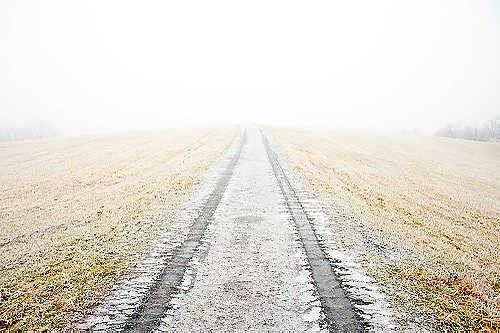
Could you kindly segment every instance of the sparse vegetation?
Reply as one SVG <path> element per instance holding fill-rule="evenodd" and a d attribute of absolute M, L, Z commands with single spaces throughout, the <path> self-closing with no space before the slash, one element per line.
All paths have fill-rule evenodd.
<path fill-rule="evenodd" d="M 395 244 L 414 250 L 414 258 L 406 264 L 395 265 L 378 276 L 384 276 L 383 283 L 392 283 L 392 287 L 406 293 L 395 306 L 424 315 L 441 330 L 500 330 L 500 172 L 500 142 L 477 142 L 431 137 L 385 135 L 286 129 L 275 129 L 271 130 L 283 153 L 288 157 L 292 165 L 325 205 L 332 205 L 338 197 L 345 199 L 354 213 L 364 217 L 361 221 L 366 224 L 366 230 L 372 230 Z"/>
<path fill-rule="evenodd" d="M 473 283 L 460 278 L 456 275 L 452 276 L 441 276 L 431 273 L 427 270 L 421 268 L 417 269 L 413 267 L 399 266 L 401 267 L 393 267 L 389 273 L 394 280 L 393 283 L 402 283 L 402 287 L 408 288 L 414 291 L 411 301 L 406 306 L 408 311 L 412 311 L 425 316 L 429 316 L 433 318 L 440 329 L 446 331 L 458 331 L 497 330 L 500 328 L 498 318 L 494 316 L 495 310 L 495 304 L 487 301 L 483 294 L 479 293 Z"/>
<path fill-rule="evenodd" d="M 81 317 L 107 293 L 114 282 L 129 271 L 133 265 L 147 250 L 152 239 L 168 228 L 180 206 L 201 181 L 206 172 L 230 144 L 237 133 L 237 128 L 219 128 L 215 130 L 175 130 L 80 137 L 0 144 L 0 252 L 0 330 L 46 330 L 61 329 Z"/>

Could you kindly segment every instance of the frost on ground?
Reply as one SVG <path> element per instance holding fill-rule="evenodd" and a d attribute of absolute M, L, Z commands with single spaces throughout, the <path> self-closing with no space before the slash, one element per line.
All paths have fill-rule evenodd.
<path fill-rule="evenodd" d="M 329 219 L 318 228 L 322 241 L 329 241 L 330 257 L 337 262 L 358 264 L 382 285 L 390 305 L 396 310 L 399 324 L 421 325 L 421 330 L 432 326 L 446 330 L 461 329 L 500 329 L 500 174 L 500 144 L 426 137 L 347 133 L 330 131 L 296 130 L 274 128 L 270 130 L 277 144 L 297 173 L 309 186 L 321 203 Z M 347 251 L 352 258 L 343 257 Z"/>
<path fill-rule="evenodd" d="M 177 331 L 181 332 L 282 331 L 318 331 L 321 325 L 326 324 L 318 292 L 312 276 L 309 263 L 310 253 L 306 254 L 292 218 L 291 212 L 280 188 L 266 152 L 259 128 L 249 127 L 226 153 L 191 201 L 184 206 L 174 224 L 173 231 L 160 236 L 151 253 L 138 265 L 139 270 L 129 278 L 116 285 L 116 289 L 97 310 L 78 325 L 77 329 L 112 331 Z M 337 310 L 343 308 L 343 304 L 337 304 Z"/>
<path fill-rule="evenodd" d="M 181 205 L 203 180 L 208 170 L 222 155 L 239 132 L 236 127 L 211 129 L 157 131 L 18 142 L 0 144 L 0 252 L 0 330 L 4 328 L 32 330 L 61 328 L 81 317 L 106 294 L 113 283 L 132 269 L 134 263 L 146 253 L 155 237 L 160 233 L 168 231 Z"/>

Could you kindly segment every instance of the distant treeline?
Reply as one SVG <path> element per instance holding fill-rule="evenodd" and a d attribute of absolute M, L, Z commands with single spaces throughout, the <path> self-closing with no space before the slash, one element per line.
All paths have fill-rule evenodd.
<path fill-rule="evenodd" d="M 20 126 L 0 127 L 0 142 L 5 141 L 9 141 L 24 140 L 46 138 L 54 137 L 60 135 L 60 133 L 44 122 L 39 122 L 39 123 Z"/>
<path fill-rule="evenodd" d="M 470 140 L 481 141 L 500 141 L 500 114 L 487 122 L 482 126 L 478 127 L 468 126 L 463 126 L 455 124 L 449 124 L 437 130 L 435 134 L 437 136 L 453 138 L 457 138 Z"/>

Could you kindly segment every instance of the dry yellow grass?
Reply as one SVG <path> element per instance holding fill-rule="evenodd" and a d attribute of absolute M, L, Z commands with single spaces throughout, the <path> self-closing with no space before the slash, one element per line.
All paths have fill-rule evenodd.
<path fill-rule="evenodd" d="M 338 197 L 345 199 L 356 214 L 366 217 L 367 227 L 393 242 L 416 249 L 415 253 L 424 253 L 426 264 L 417 268 L 418 257 L 410 266 L 392 267 L 388 273 L 394 284 L 407 287 L 414 293 L 417 304 L 411 304 L 412 310 L 433 317 L 440 328 L 447 329 L 500 329 L 500 144 L 427 137 L 351 133 L 323 130 L 319 131 L 272 128 L 271 132 L 279 146 L 299 174 L 312 188 L 325 205 L 332 205 Z"/>
<path fill-rule="evenodd" d="M 100 298 L 119 277 L 128 272 L 136 260 L 144 254 L 153 238 L 161 232 L 169 228 L 170 223 L 184 201 L 202 180 L 209 168 L 231 143 L 238 131 L 236 127 L 211 129 L 156 131 L 7 143 L 0 144 L 0 330 L 37 330 L 62 328 L 79 317 Z"/>

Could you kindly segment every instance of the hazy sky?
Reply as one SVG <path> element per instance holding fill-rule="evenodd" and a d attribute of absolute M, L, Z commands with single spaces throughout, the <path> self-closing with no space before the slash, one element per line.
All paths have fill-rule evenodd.
<path fill-rule="evenodd" d="M 10 124 L 42 119 L 69 134 L 141 128 L 156 128 L 214 123 L 249 122 L 346 128 L 402 130 L 416 128 L 429 132 L 451 120 L 468 123 L 485 120 L 500 111 L 500 1 L 401 1 L 236 1 L 122 1 L 49 1 L 1 0 L 0 5 L 0 123 Z"/>

